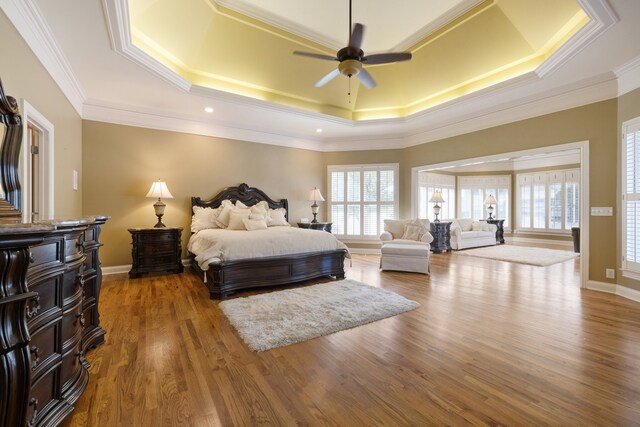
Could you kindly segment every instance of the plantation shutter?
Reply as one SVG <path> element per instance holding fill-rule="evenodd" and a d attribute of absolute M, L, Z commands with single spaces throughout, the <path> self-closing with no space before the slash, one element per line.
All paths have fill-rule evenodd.
<path fill-rule="evenodd" d="M 626 123 L 623 127 L 623 162 L 624 166 L 623 173 L 623 185 L 624 189 L 622 197 L 623 201 L 622 213 L 623 217 L 623 258 L 622 269 L 634 272 L 640 272 L 640 158 L 640 118 L 638 118 Z"/>

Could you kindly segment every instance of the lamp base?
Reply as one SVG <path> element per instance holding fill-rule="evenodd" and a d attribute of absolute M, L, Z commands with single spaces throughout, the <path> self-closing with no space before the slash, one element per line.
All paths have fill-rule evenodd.
<path fill-rule="evenodd" d="M 165 228 L 166 226 L 162 221 L 162 215 L 158 215 L 158 221 L 154 226 L 154 228 Z"/>
<path fill-rule="evenodd" d="M 313 213 L 313 217 L 314 216 L 312 221 L 311 222 L 311 223 L 315 223 L 319 222 L 317 220 L 317 213 Z"/>

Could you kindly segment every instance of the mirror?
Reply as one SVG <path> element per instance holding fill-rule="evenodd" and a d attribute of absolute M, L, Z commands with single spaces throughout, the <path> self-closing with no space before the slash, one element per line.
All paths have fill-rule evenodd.
<path fill-rule="evenodd" d="M 19 222 L 21 219 L 21 190 L 19 180 L 18 168 L 23 129 L 22 126 L 22 120 L 18 109 L 16 100 L 12 97 L 6 95 L 0 79 L 0 134 L 1 138 L 0 147 L 0 221 L 7 222 Z"/>

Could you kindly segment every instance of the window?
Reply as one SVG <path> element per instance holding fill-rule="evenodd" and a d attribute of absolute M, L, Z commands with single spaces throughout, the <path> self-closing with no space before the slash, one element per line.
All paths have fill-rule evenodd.
<path fill-rule="evenodd" d="M 463 218 L 471 218 L 476 220 L 489 218 L 486 210 L 488 206 L 484 204 L 484 200 L 491 194 L 496 198 L 497 203 L 494 207 L 493 218 L 504 219 L 505 228 L 509 228 L 510 209 L 511 175 L 494 175 L 490 176 L 459 176 L 458 181 L 459 193 L 460 197 L 459 202 L 459 212 L 458 217 Z"/>
<path fill-rule="evenodd" d="M 423 172 L 419 172 L 419 209 L 418 214 L 420 218 L 427 218 L 431 221 L 435 221 L 435 215 L 433 209 L 434 202 L 429 202 L 435 191 L 440 191 L 444 202 L 439 204 L 441 209 L 438 219 L 443 220 L 451 219 L 455 218 L 456 195 L 455 192 L 455 176 L 442 174 Z"/>
<path fill-rule="evenodd" d="M 328 197 L 329 203 L 329 212 L 333 233 L 343 238 L 366 239 L 377 239 L 384 229 L 384 219 L 396 219 L 398 212 L 398 164 L 386 164 L 384 165 L 366 165 L 328 166 L 328 176 L 330 193 Z"/>
<path fill-rule="evenodd" d="M 640 117 L 623 124 L 622 134 L 623 152 L 622 184 L 623 188 L 622 201 L 622 227 L 622 272 L 624 276 L 640 280 L 640 154 Z"/>
<path fill-rule="evenodd" d="M 562 233 L 568 233 L 572 227 L 579 226 L 579 187 L 580 171 L 576 169 L 524 174 L 517 174 L 518 229 L 542 231 L 556 231 Z"/>

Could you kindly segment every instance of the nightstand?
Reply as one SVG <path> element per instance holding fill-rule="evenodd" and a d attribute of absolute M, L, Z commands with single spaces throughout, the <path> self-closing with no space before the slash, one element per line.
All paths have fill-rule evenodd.
<path fill-rule="evenodd" d="M 299 223 L 297 224 L 299 228 L 303 228 L 317 230 L 322 230 L 331 233 L 332 227 L 332 223 L 330 222 L 317 222 L 315 223 Z"/>
<path fill-rule="evenodd" d="M 504 219 L 492 219 L 490 220 L 486 220 L 486 222 L 490 224 L 494 224 L 497 226 L 496 235 L 496 242 L 499 244 L 503 244 L 505 243 L 504 236 L 504 226 L 503 228 Z"/>
<path fill-rule="evenodd" d="M 176 228 L 165 227 L 167 228 L 146 228 L 128 229 L 132 237 L 132 268 L 129 273 L 129 278 L 136 278 L 153 273 L 180 273 L 184 270 L 181 260 L 181 239 L 182 227 Z"/>
<path fill-rule="evenodd" d="M 430 231 L 434 238 L 434 239 L 431 243 L 431 250 L 435 253 L 441 253 L 444 251 L 451 251 L 450 240 L 450 230 L 451 222 L 430 222 Z"/>

